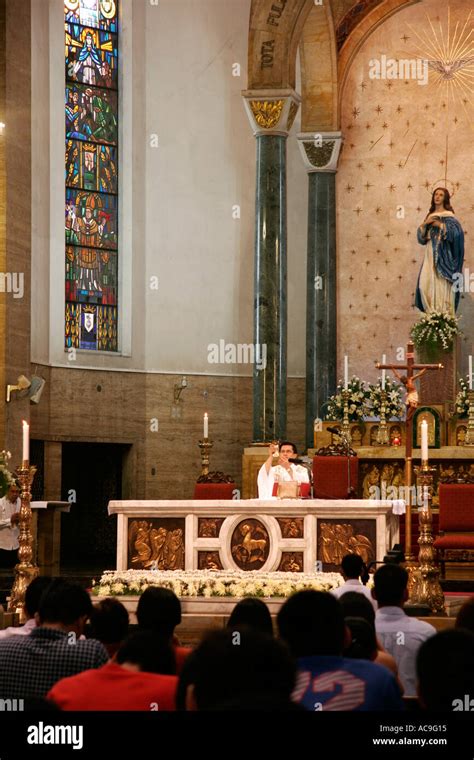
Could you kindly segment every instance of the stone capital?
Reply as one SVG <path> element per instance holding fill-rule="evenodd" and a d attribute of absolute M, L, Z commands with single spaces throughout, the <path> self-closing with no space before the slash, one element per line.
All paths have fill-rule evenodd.
<path fill-rule="evenodd" d="M 277 90 L 272 89 L 268 90 L 246 90 L 242 92 L 245 107 L 254 136 L 269 135 L 275 135 L 287 137 L 290 131 L 297 113 L 301 99 L 300 95 L 292 89 Z"/>
<path fill-rule="evenodd" d="M 315 132 L 313 133 L 299 133 L 297 137 L 304 163 L 308 173 L 319 172 L 336 172 L 342 141 L 342 132 Z"/>

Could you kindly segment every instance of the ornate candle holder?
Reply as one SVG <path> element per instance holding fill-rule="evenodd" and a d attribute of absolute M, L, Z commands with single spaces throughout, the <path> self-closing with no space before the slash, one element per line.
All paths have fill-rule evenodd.
<path fill-rule="evenodd" d="M 21 505 L 19 515 L 19 543 L 18 556 L 19 562 L 14 569 L 15 576 L 7 611 L 19 613 L 21 623 L 25 620 L 24 606 L 26 589 L 29 584 L 39 573 L 39 568 L 32 563 L 33 555 L 33 538 L 31 530 L 32 512 L 30 505 L 31 499 L 31 486 L 37 469 L 29 465 L 29 461 L 24 461 L 22 465 L 17 471 L 17 477 L 20 485 L 21 495 Z"/>
<path fill-rule="evenodd" d="M 389 438 L 387 422 L 386 417 L 386 407 L 387 395 L 386 391 L 382 390 L 380 394 L 381 398 L 380 417 L 380 422 L 376 440 L 379 445 L 389 445 Z"/>
<path fill-rule="evenodd" d="M 474 446 L 474 391 L 469 390 L 467 393 L 469 402 L 468 421 L 466 434 L 465 441 L 465 445 L 470 446 Z"/>
<path fill-rule="evenodd" d="M 421 466 L 415 468 L 417 487 L 417 494 L 422 494 L 423 500 L 422 506 L 418 508 L 419 534 L 418 545 L 419 543 L 418 567 L 413 569 L 414 581 L 411 585 L 410 603 L 428 605 L 433 612 L 445 613 L 444 596 L 439 580 L 439 571 L 435 563 L 435 550 L 433 545 L 432 512 L 431 506 L 433 493 L 433 475 L 436 471 L 436 467 L 430 467 L 427 461 L 422 461 Z"/>
<path fill-rule="evenodd" d="M 349 444 L 352 440 L 350 432 L 349 419 L 349 406 L 350 390 L 342 390 L 343 408 L 343 412 L 342 431 L 345 435 Z"/>
<path fill-rule="evenodd" d="M 203 438 L 203 439 L 199 441 L 199 447 L 201 450 L 201 476 L 207 476 L 209 472 L 209 460 L 210 451 L 213 447 L 213 443 L 207 438 Z"/>

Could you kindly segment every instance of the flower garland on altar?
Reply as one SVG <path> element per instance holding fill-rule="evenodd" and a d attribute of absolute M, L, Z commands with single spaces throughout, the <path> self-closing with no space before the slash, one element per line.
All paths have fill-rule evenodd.
<path fill-rule="evenodd" d="M 182 570 L 172 571 L 153 571 L 127 570 L 125 571 L 105 571 L 97 584 L 93 581 L 92 594 L 101 597 L 131 595 L 140 595 L 149 586 L 159 586 L 171 589 L 179 597 L 225 597 L 242 598 L 247 596 L 268 598 L 287 597 L 298 590 L 311 589 L 322 591 L 328 591 L 341 585 L 344 581 L 340 573 L 307 573 L 244 571 Z"/>
<path fill-rule="evenodd" d="M 446 312 L 434 311 L 425 315 L 411 328 L 411 335 L 414 344 L 418 351 L 423 352 L 428 357 L 435 356 L 442 351 L 447 352 L 451 350 L 456 336 L 461 334 L 458 324 L 459 318 Z"/>
<path fill-rule="evenodd" d="M 403 398 L 404 390 L 401 385 L 393 380 L 388 376 L 385 381 L 385 392 L 386 396 L 385 403 L 385 415 L 386 419 L 401 419 L 403 415 L 404 405 Z M 369 391 L 370 413 L 379 418 L 381 414 L 382 398 L 382 384 L 380 379 L 377 384 L 369 384 Z"/>
<path fill-rule="evenodd" d="M 349 394 L 348 401 L 348 413 L 349 421 L 360 421 L 370 414 L 369 403 L 369 391 L 366 389 L 365 382 L 354 376 L 349 380 L 347 389 Z M 328 399 L 325 405 L 325 418 L 329 420 L 342 420 L 344 415 L 343 383 L 340 383 L 337 387 L 336 393 Z"/>

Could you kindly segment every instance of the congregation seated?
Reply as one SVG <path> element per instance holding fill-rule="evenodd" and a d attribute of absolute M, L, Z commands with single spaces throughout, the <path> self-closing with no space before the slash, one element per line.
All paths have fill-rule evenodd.
<path fill-rule="evenodd" d="M 12 636 L 20 636 L 29 635 L 33 629 L 37 627 L 36 613 L 38 613 L 41 596 L 51 583 L 51 577 L 42 576 L 38 576 L 31 581 L 26 590 L 25 595 L 25 607 L 26 621 L 24 625 L 20 626 L 10 626 L 0 631 L 0 641 L 8 638 Z"/>
<path fill-rule="evenodd" d="M 409 616 L 405 613 L 403 607 L 408 598 L 408 573 L 402 566 L 394 564 L 385 564 L 377 570 L 374 576 L 374 595 L 378 604 L 375 620 L 375 626 L 377 634 L 385 650 L 393 656 L 398 666 L 399 677 L 403 685 L 405 697 L 416 697 L 416 656 L 419 648 L 424 641 L 435 634 L 436 630 L 432 625 Z"/>
<path fill-rule="evenodd" d="M 347 624 L 348 618 L 362 618 L 369 624 L 373 631 L 375 637 L 377 652 L 374 661 L 378 664 L 385 666 L 392 672 L 396 679 L 402 694 L 404 691 L 403 686 L 398 677 L 398 668 L 394 657 L 385 650 L 377 637 L 375 627 L 375 611 L 373 606 L 369 600 L 362 594 L 350 591 L 342 595 L 339 600 L 342 607 L 344 616 Z"/>
<path fill-rule="evenodd" d="M 344 584 L 330 591 L 336 598 L 340 598 L 344 594 L 348 592 L 356 592 L 365 596 L 377 610 L 377 604 L 373 597 L 369 588 L 362 582 L 361 577 L 364 577 L 364 582 L 368 577 L 366 567 L 364 562 L 358 554 L 351 553 L 344 556 L 341 562 L 341 573 L 344 579 Z"/>
<path fill-rule="evenodd" d="M 113 598 L 107 598 L 102 600 L 94 606 L 90 616 L 90 623 L 86 632 L 87 638 L 92 638 L 101 642 L 107 650 L 109 657 L 113 657 L 118 650 L 121 644 L 127 636 L 129 628 L 129 615 L 127 610 L 121 602 Z"/>
<path fill-rule="evenodd" d="M 238 711 L 243 710 L 299 710 L 291 699 L 291 694 L 295 684 L 296 670 L 295 661 L 283 643 L 254 629 L 242 627 L 239 631 L 217 630 L 208 633 L 187 660 L 180 678 L 177 700 L 178 709 L 205 711 L 210 710 Z"/>
<path fill-rule="evenodd" d="M 51 582 L 41 597 L 38 614 L 39 624 L 26 636 L 14 636 L 0 641 L 0 694 L 3 699 L 31 699 L 44 697 L 56 682 L 61 679 L 92 668 L 98 668 L 106 663 L 109 658 L 106 650 L 100 642 L 93 639 L 81 639 L 86 622 L 92 611 L 92 604 L 88 594 L 79 584 L 59 579 Z"/>
<path fill-rule="evenodd" d="M 176 661 L 176 673 L 180 673 L 186 658 L 191 650 L 187 647 L 181 647 L 175 633 L 175 629 L 181 622 L 181 603 L 172 590 L 161 587 L 151 586 L 141 594 L 137 607 L 136 614 L 138 625 L 141 630 L 151 631 L 159 640 L 169 641 L 173 645 Z"/>
<path fill-rule="evenodd" d="M 171 643 L 164 641 L 158 642 L 157 637 L 149 631 L 135 632 L 122 643 L 113 660 L 100 668 L 87 670 L 74 676 L 60 680 L 48 693 L 48 698 L 62 710 L 73 711 L 170 711 L 175 710 L 176 689 L 178 680 L 175 674 L 175 658 Z"/>
<path fill-rule="evenodd" d="M 270 612 L 267 606 L 261 599 L 248 597 L 243 599 L 235 605 L 227 623 L 227 628 L 232 631 L 238 630 L 243 626 L 267 635 L 273 637 L 273 626 Z"/>
<path fill-rule="evenodd" d="M 297 593 L 288 598 L 279 611 L 277 621 L 281 638 L 287 642 L 298 663 L 298 676 L 293 698 L 309 710 L 337 710 L 352 711 L 397 710 L 403 709 L 400 690 L 394 677 L 387 668 L 370 661 L 343 657 L 343 651 L 351 642 L 350 632 L 345 624 L 342 606 L 330 593 L 306 590 Z"/>
<path fill-rule="evenodd" d="M 422 709 L 433 711 L 472 711 L 474 707 L 474 633 L 464 628 L 455 628 L 441 631 L 429 638 L 421 645 L 417 654 L 416 665 L 418 683 L 417 687 L 419 702 Z"/>

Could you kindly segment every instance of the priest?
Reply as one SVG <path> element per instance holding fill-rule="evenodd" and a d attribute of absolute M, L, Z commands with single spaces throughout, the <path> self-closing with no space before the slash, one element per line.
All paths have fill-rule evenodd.
<path fill-rule="evenodd" d="M 278 486 L 279 482 L 299 482 L 301 485 L 301 497 L 310 496 L 310 477 L 307 468 L 300 464 L 295 464 L 293 460 L 297 459 L 297 448 L 292 442 L 286 441 L 282 441 L 278 450 L 278 443 L 273 443 L 269 445 L 269 455 L 266 461 L 260 469 L 258 477 L 258 491 L 259 499 L 267 499 L 276 498 Z M 277 464 L 273 466 L 273 459 L 278 456 Z"/>

